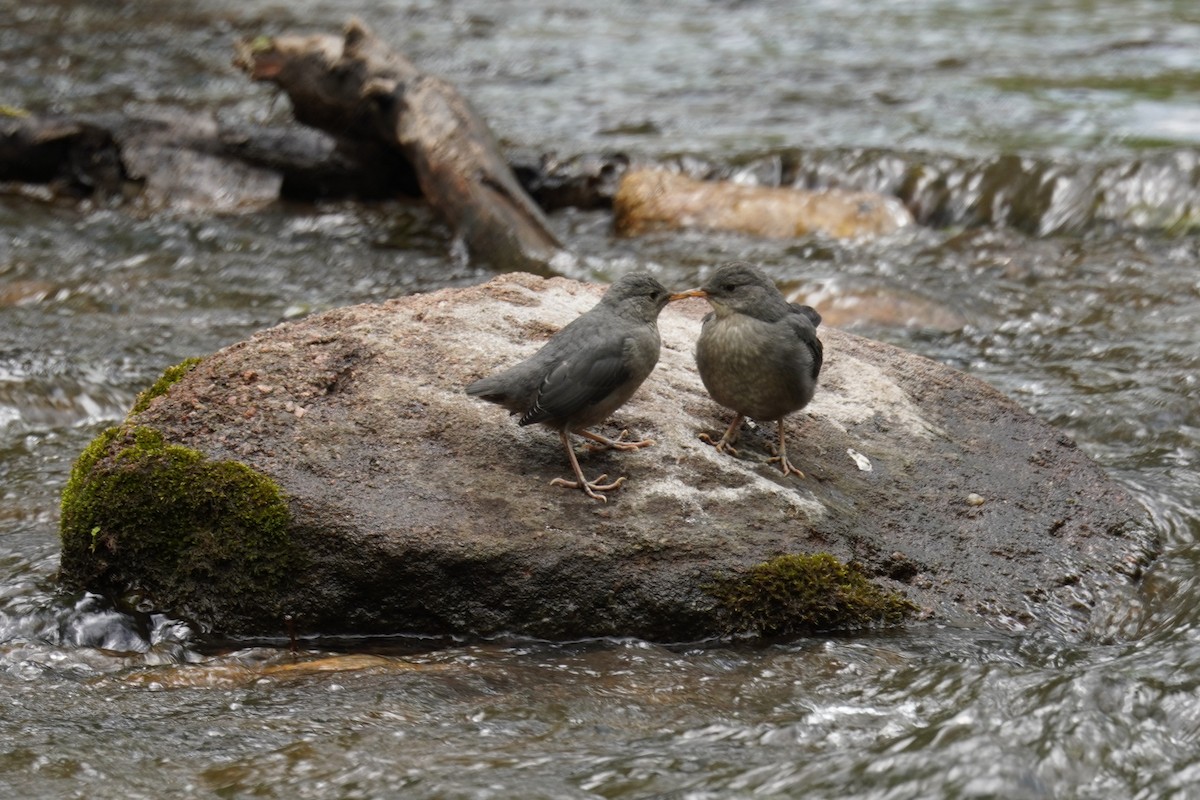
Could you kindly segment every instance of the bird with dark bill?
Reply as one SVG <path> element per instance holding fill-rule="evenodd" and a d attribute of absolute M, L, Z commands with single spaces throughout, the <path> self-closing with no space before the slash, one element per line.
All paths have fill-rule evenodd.
<path fill-rule="evenodd" d="M 593 449 L 633 450 L 653 444 L 653 440 L 623 441 L 625 431 L 614 441 L 586 429 L 605 420 L 632 396 L 658 363 L 660 345 L 657 318 L 672 296 L 656 279 L 644 273 L 631 273 L 620 278 L 608 289 L 598 304 L 560 330 L 535 355 L 503 372 L 471 383 L 466 389 L 467 394 L 500 405 L 518 417 L 519 426 L 540 423 L 558 432 L 574 473 L 575 481 L 554 478 L 553 485 L 582 489 L 589 497 L 608 502 L 603 492 L 617 489 L 627 480 L 624 476 L 605 484 L 606 474 L 589 481 L 584 477 L 569 436 L 573 432 L 596 443 Z"/>
<path fill-rule="evenodd" d="M 813 397 L 823 359 L 823 347 L 815 331 L 822 317 L 811 307 L 788 302 L 769 278 L 759 268 L 741 261 L 722 265 L 702 287 L 675 295 L 671 298 L 704 297 L 714 309 L 704 317 L 695 355 L 702 383 L 715 401 L 735 413 L 734 419 L 716 443 L 706 434 L 700 435 L 719 451 L 738 455 L 734 448 L 744 419 L 775 420 L 778 425 L 778 448 L 770 462 L 778 463 L 784 475 L 805 476 L 787 457 L 784 416 L 805 407 Z"/>

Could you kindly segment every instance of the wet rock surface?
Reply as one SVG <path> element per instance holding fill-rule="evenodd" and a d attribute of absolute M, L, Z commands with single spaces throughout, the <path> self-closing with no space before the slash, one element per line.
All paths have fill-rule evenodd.
<path fill-rule="evenodd" d="M 662 169 L 643 169 L 626 172 L 614 199 L 614 228 L 623 235 L 637 235 L 650 231 L 693 227 L 714 230 L 733 230 L 764 237 L 781 238 L 803 237 L 816 231 L 840 239 L 891 233 L 913 223 L 912 215 L 896 198 L 873 193 L 829 189 L 817 191 L 743 184 L 729 181 L 701 181 Z"/>
<path fill-rule="evenodd" d="M 767 460 L 775 426 L 769 422 L 743 432 L 737 458 L 718 453 L 696 437 L 721 431 L 729 418 L 703 391 L 692 355 L 706 303 L 695 299 L 673 304 L 659 318 L 663 347 L 658 368 L 601 432 L 654 438 L 657 445 L 635 452 L 580 453 L 585 473 L 629 476 L 606 505 L 548 483 L 570 473 L 556 435 L 538 427 L 520 428 L 498 407 L 469 399 L 462 389 L 470 381 L 529 356 L 550 335 L 597 301 L 604 287 L 515 273 L 476 286 L 339 309 L 268 330 L 211 355 L 129 421 L 215 460 L 236 460 L 276 481 L 289 501 L 292 543 L 306 556 L 288 584 L 247 611 L 245 602 L 210 598 L 200 623 L 229 633 L 278 634 L 287 615 L 300 633 L 513 633 L 552 638 L 625 634 L 674 642 L 727 634 L 803 632 L 804 628 L 765 631 L 732 612 L 723 589 L 780 556 L 827 554 L 863 573 L 878 589 L 912 604 L 916 617 L 1008 627 L 1043 625 L 1070 636 L 1104 631 L 1131 608 L 1133 583 L 1155 551 L 1144 510 L 1066 438 L 975 378 L 891 346 L 821 327 L 827 361 L 814 402 L 789 419 L 789 453 L 807 478 L 783 477 Z M 176 599 L 169 583 L 133 587 L 169 610 Z"/>

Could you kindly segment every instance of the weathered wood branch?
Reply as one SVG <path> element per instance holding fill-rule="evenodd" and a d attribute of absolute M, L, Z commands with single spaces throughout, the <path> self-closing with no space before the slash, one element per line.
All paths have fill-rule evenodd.
<path fill-rule="evenodd" d="M 501 155 L 492 133 L 462 95 L 446 80 L 421 72 L 412 62 L 383 43 L 358 21 L 350 22 L 342 39 L 328 35 L 264 37 L 239 42 L 235 63 L 255 80 L 274 83 L 290 97 L 297 120 L 346 140 L 379 142 L 400 152 L 413 167 L 423 196 L 465 243 L 470 254 L 503 269 L 518 269 L 546 273 L 550 259 L 564 251 L 540 209 L 527 195 Z"/>

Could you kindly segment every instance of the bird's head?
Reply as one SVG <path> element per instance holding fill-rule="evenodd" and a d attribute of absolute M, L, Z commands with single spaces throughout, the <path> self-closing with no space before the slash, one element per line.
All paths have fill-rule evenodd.
<path fill-rule="evenodd" d="M 662 310 L 670 302 L 672 295 L 658 280 L 646 273 L 637 272 L 624 275 L 611 285 L 600 302 L 611 307 L 621 315 L 640 321 L 651 322 L 655 321 Z"/>
<path fill-rule="evenodd" d="M 702 297 L 707 299 L 719 317 L 735 313 L 771 319 L 788 312 L 787 302 L 772 281 L 759 268 L 744 262 L 731 262 L 720 267 L 700 288 L 672 295 L 671 300 L 681 299 L 685 297 Z"/>

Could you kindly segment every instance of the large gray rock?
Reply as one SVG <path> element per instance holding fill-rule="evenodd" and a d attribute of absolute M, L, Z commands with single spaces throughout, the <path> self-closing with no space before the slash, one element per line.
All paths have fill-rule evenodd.
<path fill-rule="evenodd" d="M 890 346 L 822 327 L 826 364 L 815 401 L 789 421 L 790 453 L 807 478 L 784 478 L 767 460 L 774 423 L 743 433 L 738 458 L 718 453 L 696 434 L 720 432 L 730 417 L 706 396 L 692 362 L 704 301 L 673 303 L 659 319 L 664 349 L 657 369 L 606 430 L 656 439 L 658 445 L 635 452 L 583 455 L 585 473 L 629 476 L 606 505 L 548 483 L 570 472 L 556 435 L 538 427 L 520 428 L 499 407 L 467 398 L 464 385 L 530 355 L 555 331 L 598 301 L 602 287 L 513 273 L 476 286 L 339 309 L 266 331 L 212 355 L 82 457 L 64 503 L 63 578 L 70 584 L 149 598 L 156 605 L 229 633 L 278 634 L 288 615 L 301 633 L 514 633 L 548 637 L 633 635 L 663 640 L 688 640 L 731 633 L 776 634 L 895 621 L 904 616 L 1013 627 L 1039 623 L 1069 634 L 1109 629 L 1132 607 L 1135 580 L 1154 552 L 1145 511 L 1063 436 L 975 378 Z M 209 521 L 247 513 L 222 494 L 241 491 L 238 477 L 207 488 L 202 476 L 167 480 L 163 470 L 193 467 L 235 460 L 276 481 L 286 499 L 286 518 L 273 533 L 216 531 Z M 149 428 L 163 437 L 139 458 L 133 442 Z M 142 475 L 157 487 L 140 494 L 128 475 Z M 247 548 L 250 540 L 270 544 L 262 554 Z M 171 523 L 147 524 L 166 510 Z M 170 482 L 190 488 L 172 496 Z"/>

